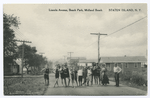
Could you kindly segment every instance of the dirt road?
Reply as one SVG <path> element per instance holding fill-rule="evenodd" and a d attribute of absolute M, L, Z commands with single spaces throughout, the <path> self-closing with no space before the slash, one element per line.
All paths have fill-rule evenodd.
<path fill-rule="evenodd" d="M 80 96 L 84 95 L 84 96 L 88 95 L 103 96 L 105 95 L 110 96 L 115 95 L 113 96 L 118 95 L 146 95 L 147 93 L 147 91 L 145 91 L 138 89 L 130 87 L 123 85 L 120 84 L 120 87 L 113 86 L 115 85 L 115 83 L 110 81 L 110 84 L 106 86 L 98 85 L 87 86 L 77 87 L 77 86 L 74 88 L 70 87 L 72 86 L 68 87 L 63 87 L 59 78 L 59 87 L 57 87 L 53 88 L 54 83 L 55 81 L 54 74 L 51 74 L 50 77 L 50 84 L 46 92 L 45 91 L 45 95 L 80 95 Z"/>

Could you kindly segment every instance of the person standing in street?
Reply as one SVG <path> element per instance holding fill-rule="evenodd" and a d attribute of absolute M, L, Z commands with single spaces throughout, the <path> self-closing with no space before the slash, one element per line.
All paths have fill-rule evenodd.
<path fill-rule="evenodd" d="M 70 70 L 71 79 L 72 83 L 72 87 L 75 88 L 74 83 L 75 77 L 74 68 L 73 66 Z"/>
<path fill-rule="evenodd" d="M 84 66 L 83 72 L 83 76 L 84 80 L 83 84 L 86 86 L 87 74 L 87 64 L 85 68 Z"/>
<path fill-rule="evenodd" d="M 93 71 L 94 81 L 96 85 L 96 77 L 97 79 L 96 74 L 96 63 L 95 66 L 93 67 Z"/>
<path fill-rule="evenodd" d="M 59 76 L 60 67 L 58 63 L 55 73 L 55 78 L 56 80 L 54 86 L 55 87 L 56 83 L 58 87 L 59 86 L 58 82 Z"/>
<path fill-rule="evenodd" d="M 79 86 L 82 86 L 82 83 L 83 71 L 81 67 L 82 66 L 79 66 L 78 75 Z"/>
<path fill-rule="evenodd" d="M 45 84 L 46 86 L 46 79 L 47 81 L 47 85 L 49 85 L 49 68 L 47 67 L 45 68 L 44 68 L 40 71 L 44 71 L 44 74 Z"/>
<path fill-rule="evenodd" d="M 114 70 L 114 74 L 116 85 L 115 86 L 119 87 L 119 73 L 120 73 L 122 69 L 116 64 L 115 63 Z"/>
<path fill-rule="evenodd" d="M 107 71 L 106 65 L 104 64 L 102 64 L 102 68 L 101 72 L 102 76 L 101 74 L 102 78 L 102 85 L 106 85 L 109 84 L 109 79 L 106 73 Z"/>
<path fill-rule="evenodd" d="M 74 69 L 74 73 L 76 85 L 78 86 L 77 75 L 77 71 L 78 73 L 77 65 Z"/>
<path fill-rule="evenodd" d="M 70 77 L 69 70 L 66 64 L 65 63 L 64 73 L 65 77 L 65 81 L 67 77 L 68 82 L 68 87 L 70 83 Z M 66 82 L 64 83 L 66 84 Z M 66 86 L 67 86 L 67 85 L 66 85 Z"/>
<path fill-rule="evenodd" d="M 89 82 L 91 81 L 91 70 L 89 66 L 87 69 L 87 86 L 89 86 Z"/>
<path fill-rule="evenodd" d="M 94 72 L 94 67 L 95 63 L 92 64 L 91 73 L 91 85 L 93 85 Z"/>
<path fill-rule="evenodd" d="M 101 81 L 100 75 L 101 69 L 99 64 L 97 67 L 97 78 L 99 79 L 97 79 L 99 86 L 101 84 L 100 79 Z"/>
<path fill-rule="evenodd" d="M 100 74 L 99 70 L 98 69 L 98 65 L 96 65 L 95 68 L 95 84 L 98 84 L 99 79 L 98 81 L 99 78 L 98 78 Z"/>
<path fill-rule="evenodd" d="M 64 80 L 65 82 L 64 77 L 65 79 L 64 74 L 64 69 L 63 64 L 60 70 L 61 80 L 63 86 L 64 86 L 63 81 Z"/>

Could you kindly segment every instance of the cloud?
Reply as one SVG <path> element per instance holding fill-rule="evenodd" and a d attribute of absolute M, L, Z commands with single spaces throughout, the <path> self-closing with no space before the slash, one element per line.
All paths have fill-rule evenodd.
<path fill-rule="evenodd" d="M 97 42 L 98 38 L 97 35 L 89 35 L 93 32 L 98 32 L 108 34 L 107 37 L 101 35 L 100 45 L 101 49 L 100 47 L 101 55 L 104 56 L 137 55 L 145 55 L 145 50 L 147 47 L 147 20 L 146 18 L 112 35 L 108 35 L 128 25 L 133 22 L 146 16 L 146 11 L 145 13 L 146 8 L 142 6 L 124 5 L 113 5 L 107 4 L 105 5 L 81 5 L 25 5 L 4 5 L 4 12 L 9 14 L 13 14 L 20 17 L 21 25 L 19 29 L 26 39 L 32 42 L 31 46 L 36 46 L 39 52 L 45 52 L 44 56 L 46 56 L 50 59 L 54 59 L 63 58 L 63 54 L 69 56 L 66 52 L 75 52 L 71 55 L 75 56 L 79 56 L 83 57 L 84 56 L 88 58 L 97 58 L 97 46 L 98 48 Z M 50 8 L 102 8 L 104 12 L 81 12 L 83 13 L 77 12 L 49 12 L 48 9 Z M 137 13 L 138 12 L 109 12 L 108 9 L 111 8 L 131 8 L 129 7 L 137 8 L 141 7 L 142 11 Z"/>

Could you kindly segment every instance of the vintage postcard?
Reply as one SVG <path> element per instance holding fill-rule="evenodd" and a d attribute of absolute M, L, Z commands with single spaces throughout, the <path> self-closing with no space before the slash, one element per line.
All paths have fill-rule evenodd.
<path fill-rule="evenodd" d="M 147 96 L 148 92 L 148 81 L 147 77 L 148 53 L 148 28 L 147 23 L 148 19 L 147 14 L 147 3 L 120 3 L 118 4 L 98 3 L 96 4 L 3 4 L 3 47 L 4 51 L 3 56 L 4 61 L 3 66 L 4 80 L 3 82 L 4 96 L 25 95 L 40 95 L 57 96 L 59 95 L 84 96 Z"/>

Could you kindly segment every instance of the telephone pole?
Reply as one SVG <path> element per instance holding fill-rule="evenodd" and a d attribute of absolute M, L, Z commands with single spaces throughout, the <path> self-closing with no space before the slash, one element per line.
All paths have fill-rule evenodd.
<path fill-rule="evenodd" d="M 22 73 L 21 77 L 23 78 L 23 69 L 24 63 L 23 65 L 24 55 L 24 44 L 27 43 L 32 43 L 29 41 L 18 40 L 14 40 L 14 41 L 23 42 L 22 47 Z"/>
<path fill-rule="evenodd" d="M 92 35 L 98 35 L 98 64 L 99 66 L 100 58 L 100 46 L 99 48 L 100 44 L 100 35 L 107 35 L 107 34 L 95 33 L 89 33 Z"/>
<path fill-rule="evenodd" d="M 67 52 L 70 53 L 70 60 L 71 58 L 71 53 L 74 53 L 72 52 Z"/>
<path fill-rule="evenodd" d="M 74 53 L 72 52 L 68 52 L 70 55 L 70 64 L 71 62 L 71 53 Z"/>

